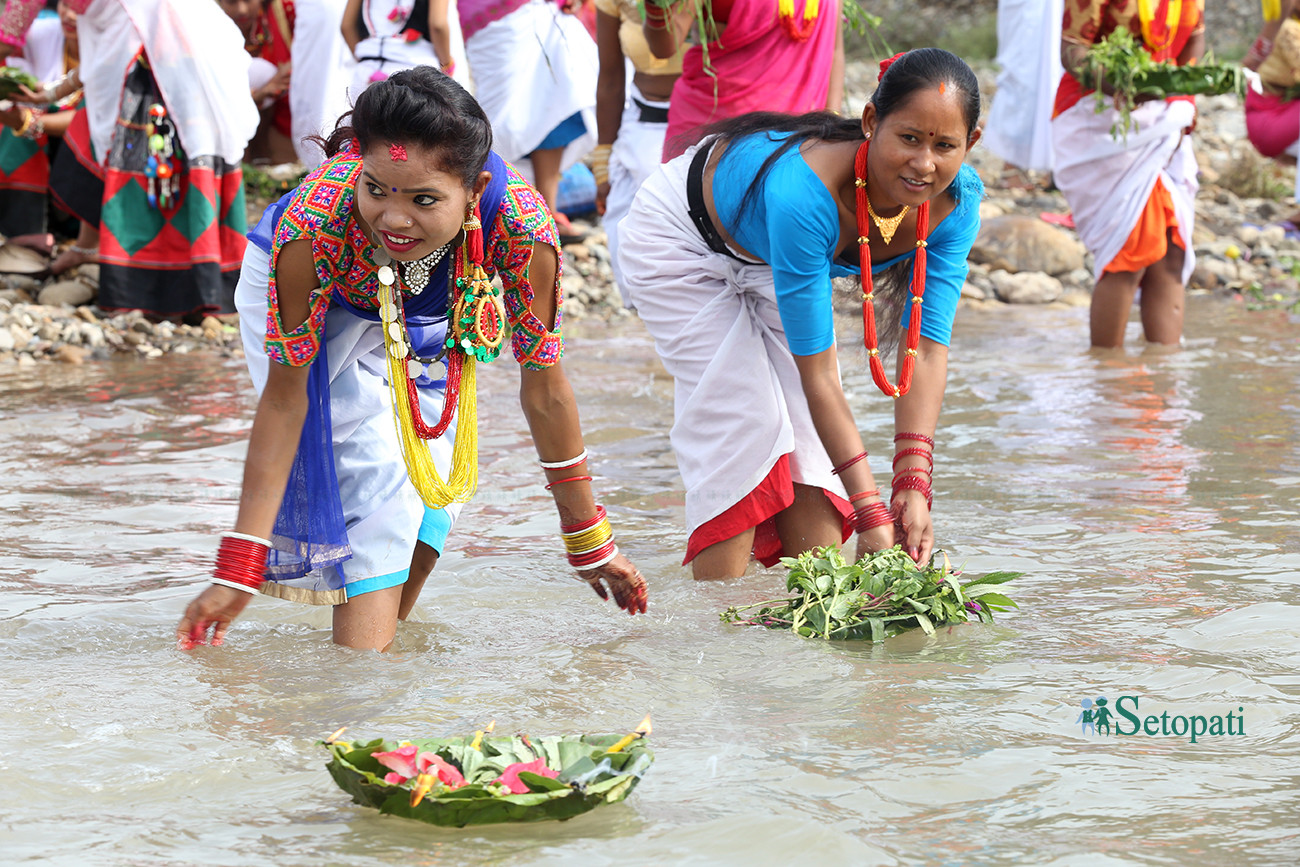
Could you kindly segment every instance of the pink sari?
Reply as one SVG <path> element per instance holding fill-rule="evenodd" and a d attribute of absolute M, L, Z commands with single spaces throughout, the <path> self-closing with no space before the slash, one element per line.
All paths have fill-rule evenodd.
<path fill-rule="evenodd" d="M 778 18 L 777 0 L 734 0 L 720 40 L 708 44 L 709 62 L 716 79 L 705 72 L 702 46 L 692 46 L 684 56 L 683 71 L 672 92 L 663 158 L 664 162 L 680 154 L 693 142 L 690 133 L 700 126 L 756 110 L 801 113 L 825 108 L 834 56 L 839 0 L 822 0 L 814 28 L 807 41 L 796 41 L 784 31 Z M 796 22 L 802 19 L 804 3 L 795 1 Z"/>

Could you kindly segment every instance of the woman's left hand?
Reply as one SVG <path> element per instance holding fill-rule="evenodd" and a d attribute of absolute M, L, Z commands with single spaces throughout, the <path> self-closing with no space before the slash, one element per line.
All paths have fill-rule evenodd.
<path fill-rule="evenodd" d="M 891 509 L 895 518 L 896 540 L 914 561 L 920 565 L 928 562 L 934 550 L 934 535 L 930 512 L 925 496 L 919 491 L 907 489 L 899 492 L 891 499 Z"/>
<path fill-rule="evenodd" d="M 620 553 L 610 562 L 596 569 L 580 571 L 578 575 L 603 599 L 607 599 L 612 591 L 616 604 L 630 614 L 645 613 L 647 609 L 647 587 L 644 577 L 631 561 Z"/>

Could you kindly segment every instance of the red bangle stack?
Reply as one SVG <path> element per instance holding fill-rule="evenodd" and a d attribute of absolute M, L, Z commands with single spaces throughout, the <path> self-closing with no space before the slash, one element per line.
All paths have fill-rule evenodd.
<path fill-rule="evenodd" d="M 933 451 L 935 444 L 934 438 L 924 434 L 912 432 L 900 432 L 894 436 L 894 443 L 907 440 L 922 443 L 927 447 L 914 446 L 898 449 L 893 460 L 894 474 L 892 482 L 891 500 L 896 499 L 901 492 L 907 490 L 916 490 L 924 496 L 930 509 L 933 505 L 932 479 L 934 467 Z M 923 457 L 927 462 L 927 466 L 898 467 L 899 461 L 907 457 Z"/>
<path fill-rule="evenodd" d="M 570 565 L 580 571 L 598 568 L 613 560 L 618 554 L 618 549 L 614 542 L 612 529 L 608 522 L 606 513 L 603 507 L 598 505 L 596 515 L 592 518 L 574 525 L 562 525 L 561 530 Z"/>
<path fill-rule="evenodd" d="M 271 545 L 268 541 L 242 533 L 226 532 L 222 536 L 213 573 L 212 582 L 253 594 L 257 592 L 265 580 L 265 568 Z"/>
<path fill-rule="evenodd" d="M 882 501 L 877 501 L 852 512 L 851 519 L 854 531 L 860 534 L 871 529 L 893 523 L 894 519 L 892 514 Z"/>
<path fill-rule="evenodd" d="M 845 461 L 832 469 L 831 474 L 838 475 L 845 470 L 868 457 L 868 451 L 864 451 Z"/>
<path fill-rule="evenodd" d="M 545 490 L 550 490 L 556 485 L 569 482 L 582 481 L 592 481 L 593 477 L 589 475 L 580 475 L 557 480 L 556 480 L 545 485 Z"/>

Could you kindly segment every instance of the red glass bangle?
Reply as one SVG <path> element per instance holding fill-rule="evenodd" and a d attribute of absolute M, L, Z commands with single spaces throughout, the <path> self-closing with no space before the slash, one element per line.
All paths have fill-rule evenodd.
<path fill-rule="evenodd" d="M 895 468 L 899 461 L 907 456 L 924 457 L 928 462 L 931 470 L 933 470 L 934 464 L 933 452 L 931 450 L 919 447 L 911 447 L 898 450 L 893 459 L 892 464 Z"/>
<path fill-rule="evenodd" d="M 650 2 L 644 4 L 645 23 L 653 29 L 666 29 L 668 25 L 668 18 L 670 10 L 666 7 L 660 6 Z"/>
<path fill-rule="evenodd" d="M 890 511 L 880 500 L 855 511 L 851 518 L 852 524 L 855 532 L 860 533 L 881 526 L 892 524 L 894 520 Z"/>
<path fill-rule="evenodd" d="M 928 508 L 933 506 L 932 486 L 928 480 L 913 476 L 906 476 L 894 480 L 892 487 L 892 497 L 896 498 L 902 490 L 915 490 L 921 493 L 926 498 Z"/>
<path fill-rule="evenodd" d="M 851 495 L 848 502 L 853 503 L 873 497 L 877 497 L 880 496 L 879 490 L 874 488 L 870 490 Z"/>
<path fill-rule="evenodd" d="M 911 432 L 899 432 L 894 437 L 894 443 L 907 439 L 921 442 L 927 444 L 932 451 L 935 446 L 935 440 L 931 437 L 923 434 Z"/>
<path fill-rule="evenodd" d="M 591 518 L 573 525 L 561 525 L 561 532 L 564 534 L 571 534 L 580 532 L 591 528 L 595 526 L 607 517 L 605 509 L 601 505 L 597 505 L 596 510 L 596 514 Z"/>
<path fill-rule="evenodd" d="M 617 547 L 612 540 L 592 551 L 579 554 L 568 554 L 568 561 L 573 568 L 582 571 L 598 568 L 613 560 L 618 554 Z"/>
<path fill-rule="evenodd" d="M 575 476 L 562 479 L 556 480 L 545 485 L 545 490 L 550 490 L 556 485 L 557 485 L 569 482 L 582 481 L 590 481 L 594 478 L 589 475 L 584 475 L 580 476 Z"/>
<path fill-rule="evenodd" d="M 845 470 L 868 457 L 868 452 L 865 450 L 835 467 L 831 471 L 833 475 L 838 475 Z"/>
<path fill-rule="evenodd" d="M 893 478 L 895 483 L 900 479 L 906 477 L 910 473 L 914 473 L 923 474 L 929 482 L 932 476 L 932 472 L 928 469 L 924 467 L 911 467 L 901 469 L 896 471 Z"/>
<path fill-rule="evenodd" d="M 265 581 L 265 571 L 270 545 L 262 540 L 241 534 L 228 533 L 223 535 L 218 551 L 212 578 L 219 583 L 256 592 Z"/>

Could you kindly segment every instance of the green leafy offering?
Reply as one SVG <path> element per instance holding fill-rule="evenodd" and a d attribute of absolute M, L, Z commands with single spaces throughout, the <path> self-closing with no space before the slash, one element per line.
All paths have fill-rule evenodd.
<path fill-rule="evenodd" d="M 476 749 L 470 737 L 414 740 L 399 742 L 381 739 L 358 745 L 342 741 L 322 741 L 332 755 L 326 766 L 336 783 L 359 804 L 377 808 L 381 812 L 450 827 L 496 823 L 569 819 L 605 803 L 615 803 L 626 798 L 652 763 L 653 755 L 642 736 L 617 752 L 608 752 L 620 739 L 618 735 L 563 736 L 532 740 L 524 736 L 485 737 Z M 401 766 L 403 757 L 413 766 L 402 774 L 389 769 Z M 412 797 L 422 781 L 429 789 L 422 798 Z"/>
<path fill-rule="evenodd" d="M 1140 41 L 1128 29 L 1117 29 L 1089 49 L 1084 62 L 1082 84 L 1096 90 L 1097 113 L 1101 113 L 1107 106 L 1107 96 L 1102 90 L 1103 81 L 1109 84 L 1114 93 L 1114 104 L 1121 118 L 1111 132 L 1114 137 L 1126 136 L 1133 127 L 1131 113 L 1139 98 L 1164 98 L 1175 95 L 1216 95 L 1234 93 L 1244 97 L 1245 81 L 1240 65 L 1215 62 L 1209 55 L 1195 65 L 1177 66 L 1170 62 L 1155 62 Z"/>
<path fill-rule="evenodd" d="M 7 99 L 19 93 L 20 86 L 24 86 L 33 91 L 38 91 L 41 87 L 40 81 L 30 74 L 20 69 L 10 66 L 0 66 L 0 99 Z"/>
<path fill-rule="evenodd" d="M 920 567 L 898 545 L 890 549 L 867 555 L 855 563 L 846 562 L 837 547 L 819 548 L 780 562 L 788 568 L 787 590 L 795 594 L 788 598 L 729 608 L 719 616 L 724 622 L 793 630 L 803 637 L 831 640 L 862 639 L 878 641 L 917 627 L 932 635 L 936 627 L 978 620 L 992 623 L 994 611 L 1006 611 L 1019 606 L 1000 592 L 1000 585 L 1019 577 L 1023 573 L 997 572 L 961 584 L 943 556 L 943 565 Z"/>

